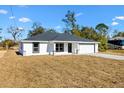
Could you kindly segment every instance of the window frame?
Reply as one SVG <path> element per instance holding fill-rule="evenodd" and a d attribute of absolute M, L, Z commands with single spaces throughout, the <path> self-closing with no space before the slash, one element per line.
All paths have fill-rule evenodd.
<path fill-rule="evenodd" d="M 33 52 L 34 53 L 39 53 L 39 42 L 33 42 L 33 49 L 32 48 Z M 34 44 L 38 44 L 37 48 Z M 37 51 L 34 50 L 37 49 Z M 35 46 L 35 47 L 34 48 L 34 46 Z"/>
<path fill-rule="evenodd" d="M 64 52 L 64 43 L 56 43 L 55 50 L 56 48 L 56 52 Z"/>

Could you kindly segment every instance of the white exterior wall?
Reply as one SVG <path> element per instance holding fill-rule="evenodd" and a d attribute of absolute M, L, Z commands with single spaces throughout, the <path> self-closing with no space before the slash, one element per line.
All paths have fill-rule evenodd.
<path fill-rule="evenodd" d="M 48 43 L 39 43 L 39 53 L 33 53 L 33 43 L 29 42 L 31 43 L 23 43 L 23 48 L 24 46 L 23 50 L 23 54 L 24 56 L 37 55 L 46 55 L 50 54 L 50 51 L 52 51 L 52 47 L 51 46 L 50 48 Z"/>
<path fill-rule="evenodd" d="M 49 44 L 47 43 L 40 43 L 39 50 L 40 53 L 37 54 L 44 55 L 49 54 L 50 49 L 49 48 Z"/>
<path fill-rule="evenodd" d="M 33 55 L 32 54 L 32 50 L 33 46 L 32 48 L 32 43 L 23 43 L 23 56 Z"/>
<path fill-rule="evenodd" d="M 98 53 L 98 43 L 96 43 L 95 46 L 95 53 Z"/>
<path fill-rule="evenodd" d="M 23 51 L 22 49 L 21 51 L 19 47 L 19 51 L 23 56 L 38 55 L 64 55 L 77 54 L 81 54 L 92 53 L 96 52 L 94 53 L 98 52 L 98 43 L 90 43 L 92 44 L 88 43 L 80 43 L 80 44 L 77 42 L 72 42 L 72 48 L 72 53 L 68 53 L 68 43 L 71 43 L 71 42 L 62 42 L 60 43 L 64 43 L 64 52 L 55 52 L 56 45 L 55 44 L 60 42 L 40 42 L 39 45 L 39 53 L 33 53 L 33 43 L 31 42 L 23 42 L 22 44 L 20 43 L 23 47 Z"/>

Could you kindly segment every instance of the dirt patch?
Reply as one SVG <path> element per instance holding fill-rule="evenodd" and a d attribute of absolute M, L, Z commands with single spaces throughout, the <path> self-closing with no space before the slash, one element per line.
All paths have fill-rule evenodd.
<path fill-rule="evenodd" d="M 25 57 L 18 55 L 16 55 L 15 51 L 8 51 L 5 55 L 1 60 L 0 65 L 0 87 L 34 87 L 32 88 L 39 87 L 72 87 L 70 88 L 75 87 L 124 87 L 124 62 L 122 61 L 112 60 L 108 59 L 100 58 L 89 56 L 80 56 L 82 55 L 74 56 L 31 56 Z"/>
<path fill-rule="evenodd" d="M 0 51 L 0 58 L 2 58 L 6 52 L 7 51 Z"/>

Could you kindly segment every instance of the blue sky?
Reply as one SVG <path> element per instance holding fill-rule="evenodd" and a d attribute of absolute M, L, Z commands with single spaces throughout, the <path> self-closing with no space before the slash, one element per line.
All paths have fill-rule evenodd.
<path fill-rule="evenodd" d="M 124 6 L 90 6 L 83 5 L 79 6 L 78 5 L 58 6 L 42 6 L 44 5 L 38 6 L 12 6 L 14 17 L 12 16 L 10 6 L 2 6 L 1 4 L 0 9 L 0 27 L 4 28 L 3 29 L 1 34 L 3 38 L 12 38 L 10 34 L 8 32 L 7 34 L 7 29 L 9 26 L 14 24 L 13 21 L 13 19 L 15 19 L 18 26 L 18 27 L 26 29 L 25 30 L 22 34 L 22 39 L 27 37 L 27 34 L 29 30 L 30 30 L 33 23 L 34 22 L 39 22 L 46 28 L 53 28 L 57 30 L 59 32 L 63 32 L 64 24 L 62 21 L 62 20 L 67 12 L 69 10 L 74 11 L 76 14 L 77 23 L 82 26 L 85 26 L 94 27 L 99 23 L 103 23 L 107 24 L 110 28 L 110 35 L 114 29 L 116 29 L 120 31 L 124 31 Z"/>

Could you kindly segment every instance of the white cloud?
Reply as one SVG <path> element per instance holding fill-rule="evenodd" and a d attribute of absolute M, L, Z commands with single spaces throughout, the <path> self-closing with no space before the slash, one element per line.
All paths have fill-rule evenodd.
<path fill-rule="evenodd" d="M 24 17 L 23 17 L 19 19 L 19 21 L 24 23 L 29 22 L 31 22 L 31 19 Z"/>
<path fill-rule="evenodd" d="M 83 13 L 79 12 L 81 13 L 77 13 L 75 16 L 77 17 L 83 15 Z"/>
<path fill-rule="evenodd" d="M 112 21 L 119 20 L 124 20 L 124 16 L 117 16 L 111 20 L 114 20 Z"/>
<path fill-rule="evenodd" d="M 117 22 L 112 22 L 112 24 L 110 25 L 114 26 L 120 24 Z"/>
<path fill-rule="evenodd" d="M 116 16 L 115 19 L 124 20 L 124 16 Z"/>
<path fill-rule="evenodd" d="M 1 9 L 0 10 L 0 14 L 7 14 L 9 12 L 7 10 Z"/>
<path fill-rule="evenodd" d="M 56 29 L 60 29 L 62 27 L 60 26 L 59 25 L 54 28 Z"/>
<path fill-rule="evenodd" d="M 18 27 L 19 30 L 24 30 L 24 28 L 22 27 Z"/>
<path fill-rule="evenodd" d="M 9 19 L 15 19 L 15 16 L 10 16 Z"/>

